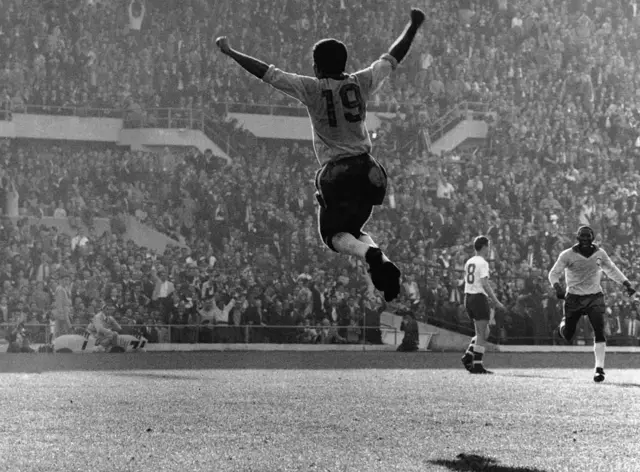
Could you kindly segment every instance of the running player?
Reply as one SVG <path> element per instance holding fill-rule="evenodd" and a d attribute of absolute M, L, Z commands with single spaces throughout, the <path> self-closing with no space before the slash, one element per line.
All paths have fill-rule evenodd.
<path fill-rule="evenodd" d="M 465 264 L 464 268 L 465 286 L 465 307 L 469 316 L 474 321 L 475 335 L 472 339 L 462 359 L 462 363 L 471 374 L 491 374 L 492 372 L 484 368 L 483 359 L 486 345 L 488 326 L 490 319 L 489 297 L 494 303 L 497 309 L 505 310 L 503 304 L 497 299 L 489 282 L 489 265 L 486 258 L 489 252 L 489 239 L 484 236 L 479 236 L 474 241 L 475 256 L 471 257 Z"/>
<path fill-rule="evenodd" d="M 606 339 L 604 329 L 604 317 L 606 309 L 604 296 L 600 282 L 603 270 L 610 279 L 624 286 L 628 295 L 632 296 L 637 292 L 631 285 L 629 281 L 611 260 L 605 251 L 594 244 L 595 236 L 593 229 L 587 226 L 581 226 L 577 233 L 578 244 L 562 252 L 549 273 L 548 277 L 549 281 L 556 291 L 557 299 L 564 299 L 564 312 L 562 320 L 557 329 L 557 333 L 565 342 L 570 343 L 576 331 L 578 322 L 584 314 L 588 317 L 594 333 L 594 349 L 595 363 L 594 382 L 602 382 L 605 378 L 604 368 L 606 345 Z M 560 281 L 564 275 L 566 282 L 566 290 L 562 288 Z"/>
<path fill-rule="evenodd" d="M 372 145 L 365 122 L 368 100 L 404 58 L 425 18 L 421 10 L 415 8 L 411 10 L 409 24 L 389 50 L 367 68 L 353 74 L 345 73 L 348 53 L 345 44 L 335 39 L 324 39 L 314 45 L 313 56 L 315 77 L 303 76 L 286 72 L 232 49 L 224 36 L 217 39 L 216 43 L 222 52 L 230 57 L 251 74 L 301 102 L 307 108 L 313 130 L 313 146 L 321 167 L 315 176 L 316 196 L 319 204 L 318 217 L 319 232 L 324 243 L 331 249 L 339 253 L 361 257 L 367 262 L 374 287 L 383 292 L 387 301 L 395 300 L 400 290 L 400 271 L 362 229 L 372 214 L 373 207 L 383 204 L 387 186 L 387 175 L 383 166 L 370 155 Z"/>

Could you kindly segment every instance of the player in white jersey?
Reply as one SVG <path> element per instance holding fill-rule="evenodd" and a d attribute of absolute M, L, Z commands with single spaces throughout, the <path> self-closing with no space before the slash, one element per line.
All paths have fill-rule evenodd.
<path fill-rule="evenodd" d="M 483 358 L 486 346 L 488 326 L 491 313 L 489 303 L 489 298 L 493 301 L 497 308 L 504 310 L 504 307 L 495 295 L 489 281 L 489 265 L 486 259 L 489 252 L 489 239 L 484 236 L 479 236 L 474 241 L 475 256 L 471 257 L 464 265 L 465 298 L 464 302 L 468 316 L 474 321 L 475 335 L 472 339 L 462 359 L 462 363 L 469 372 L 475 374 L 491 374 L 492 372 L 485 369 L 483 363 Z"/>
<path fill-rule="evenodd" d="M 365 122 L 368 101 L 390 73 L 406 55 L 418 30 L 424 21 L 425 15 L 420 9 L 412 9 L 410 22 L 388 52 L 361 71 L 351 74 L 345 72 L 348 52 L 344 44 L 334 39 L 325 39 L 315 44 L 313 54 L 315 78 L 289 73 L 232 49 L 226 37 L 219 37 L 216 42 L 221 51 L 233 59 L 246 70 L 265 82 L 296 99 L 306 106 L 312 124 L 314 149 L 321 167 L 316 174 L 315 182 L 319 206 L 318 225 L 323 242 L 334 251 L 363 258 L 367 261 L 374 286 L 383 292 L 387 301 L 395 300 L 400 290 L 400 271 L 362 229 L 372 214 L 373 207 L 383 204 L 387 186 L 387 175 L 383 166 L 370 155 L 372 145 Z"/>
<path fill-rule="evenodd" d="M 594 244 L 595 236 L 594 230 L 586 225 L 578 229 L 577 238 L 578 244 L 562 252 L 549 273 L 548 278 L 555 290 L 558 298 L 564 300 L 564 309 L 563 318 L 556 331 L 565 342 L 570 343 L 574 335 L 579 321 L 584 314 L 588 317 L 594 333 L 594 347 L 595 365 L 594 382 L 601 382 L 605 380 L 604 366 L 606 346 L 606 341 L 604 325 L 604 317 L 606 310 L 605 300 L 601 285 L 601 277 L 603 270 L 608 277 L 624 286 L 629 296 L 635 295 L 636 291 L 631 285 L 629 281 L 611 260 L 605 251 Z M 564 277 L 566 281 L 566 290 L 562 288 L 560 281 Z"/>

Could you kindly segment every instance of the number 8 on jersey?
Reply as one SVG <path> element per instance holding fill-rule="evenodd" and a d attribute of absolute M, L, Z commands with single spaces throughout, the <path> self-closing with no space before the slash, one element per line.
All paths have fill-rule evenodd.
<path fill-rule="evenodd" d="M 469 294 L 482 294 L 487 295 L 482 284 L 482 279 L 489 276 L 489 266 L 487 261 L 481 256 L 474 256 L 467 261 L 464 268 L 465 274 L 465 286 L 464 293 Z"/>

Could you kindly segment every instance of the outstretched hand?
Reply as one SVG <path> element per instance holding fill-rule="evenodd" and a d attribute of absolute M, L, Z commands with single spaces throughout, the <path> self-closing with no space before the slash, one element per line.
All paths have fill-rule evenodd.
<path fill-rule="evenodd" d="M 425 19 L 426 15 L 425 14 L 421 9 L 417 8 L 412 8 L 411 11 L 411 23 L 417 27 L 420 27 L 423 23 Z"/>
<path fill-rule="evenodd" d="M 227 54 L 231 51 L 231 47 L 229 46 L 229 42 L 227 37 L 225 36 L 221 36 L 216 39 L 216 45 L 218 46 L 222 53 Z"/>

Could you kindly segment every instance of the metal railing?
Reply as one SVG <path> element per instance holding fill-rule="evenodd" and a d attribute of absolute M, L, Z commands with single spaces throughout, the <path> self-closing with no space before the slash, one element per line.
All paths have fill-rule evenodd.
<path fill-rule="evenodd" d="M 125 129 L 140 128 L 185 129 L 195 129 L 204 130 L 206 111 L 198 108 L 148 108 L 140 111 L 132 110 L 121 110 L 106 108 L 93 108 L 54 106 L 29 105 L 19 109 L 12 108 L 11 112 L 4 111 L 5 115 L 18 113 L 66 116 L 92 117 L 97 118 L 112 118 L 123 119 Z"/>
<path fill-rule="evenodd" d="M 151 108 L 140 112 L 136 111 L 123 111 L 123 129 L 181 129 L 200 130 L 230 156 L 234 158 L 240 155 L 239 151 L 232 144 L 233 140 L 231 132 L 225 128 L 222 123 L 205 110 L 194 108 Z"/>
<path fill-rule="evenodd" d="M 388 344 L 397 345 L 402 339 L 403 334 L 397 328 L 385 325 L 373 326 L 337 326 L 331 327 L 312 325 L 314 326 L 250 324 L 239 325 L 217 324 L 172 324 L 124 325 L 120 334 L 142 334 L 151 343 L 184 343 L 189 344 L 238 343 L 307 344 L 383 344 L 382 340 L 386 338 Z M 50 344 L 54 328 L 54 324 L 24 324 L 25 329 L 29 334 L 30 342 L 36 344 Z M 88 325 L 82 324 L 73 324 L 71 331 L 63 334 L 84 334 Z M 0 325 L 0 338 L 6 337 L 16 325 L 4 323 Z M 339 337 L 328 337 L 328 331 L 335 331 Z"/>
<path fill-rule="evenodd" d="M 334 326 L 330 327 L 322 326 L 276 325 L 259 325 L 247 324 L 239 325 L 217 324 L 154 324 L 144 325 L 122 325 L 121 334 L 137 335 L 142 334 L 150 344 L 170 343 L 175 344 L 326 344 L 375 345 L 397 346 L 402 340 L 404 333 L 395 327 L 383 324 L 376 326 Z M 518 335 L 502 339 L 499 332 L 500 326 L 492 325 L 489 341 L 498 345 L 566 345 L 551 335 L 536 336 Z M 30 342 L 35 345 L 51 344 L 54 326 L 50 324 L 24 324 L 25 328 L 29 335 Z M 640 337 L 617 331 L 607 334 L 608 344 L 612 346 L 640 346 Z M 575 346 L 592 346 L 594 341 L 586 320 L 581 320 L 577 334 L 571 343 Z M 431 326 L 460 332 L 452 322 L 431 316 L 428 321 Z M 15 328 L 15 324 L 0 324 L 0 339 L 4 339 Z M 83 335 L 88 325 L 74 324 L 71 331 L 63 334 L 72 334 Z M 427 336 L 428 343 L 436 332 L 420 333 L 420 337 Z M 463 330 L 462 334 L 472 336 L 474 331 L 470 328 Z M 335 331 L 339 337 L 328 336 Z"/>
<path fill-rule="evenodd" d="M 98 108 L 87 106 L 44 105 L 25 105 L 17 107 L 12 105 L 11 112 L 14 114 L 19 113 L 64 116 L 92 117 L 99 118 L 122 118 L 123 114 L 122 110 L 110 108 Z"/>
<path fill-rule="evenodd" d="M 301 105 L 262 104 L 257 104 L 230 102 L 218 102 L 210 105 L 210 108 L 218 113 L 224 114 L 235 113 L 255 114 L 260 115 L 273 115 L 295 117 L 304 117 L 308 115 L 305 107 Z"/>
<path fill-rule="evenodd" d="M 14 113 L 91 117 L 104 117 L 121 118 L 127 110 L 112 108 L 105 108 L 86 105 L 56 105 L 27 104 L 17 106 L 13 104 L 10 111 Z M 307 108 L 299 104 L 250 103 L 233 102 L 213 102 L 206 108 L 222 114 L 239 113 L 301 117 L 307 117 Z M 369 103 L 367 107 L 368 111 L 383 113 L 395 113 L 396 103 L 382 104 Z M 409 102 L 401 102 L 399 106 L 419 106 L 423 103 Z M 178 110 L 182 107 L 171 107 L 171 109 Z"/>
<path fill-rule="evenodd" d="M 473 102 L 465 101 L 455 106 L 444 115 L 429 126 L 429 135 L 432 143 L 434 143 L 457 125 L 457 124 L 466 119 L 477 120 L 484 120 L 491 112 L 491 108 L 489 104 L 480 102 Z"/>
<path fill-rule="evenodd" d="M 234 158 L 238 157 L 241 153 L 232 144 L 233 139 L 231 133 L 227 130 L 224 127 L 219 121 L 214 119 L 209 113 L 203 113 L 202 118 L 202 130 L 206 136 L 223 149 L 229 157 Z"/>
<path fill-rule="evenodd" d="M 186 129 L 203 130 L 205 114 L 203 110 L 191 108 L 151 108 L 140 111 L 128 110 L 121 112 L 123 120 L 123 125 L 124 129 L 141 129 L 150 128 L 173 129 Z"/>

